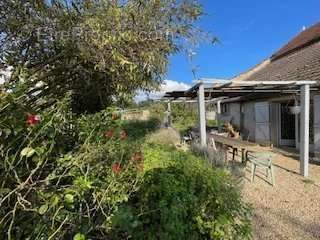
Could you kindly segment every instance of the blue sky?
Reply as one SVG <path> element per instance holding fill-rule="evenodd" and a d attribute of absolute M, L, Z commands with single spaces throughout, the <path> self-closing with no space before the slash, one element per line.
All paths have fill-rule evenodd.
<path fill-rule="evenodd" d="M 193 79 L 192 68 L 197 67 L 197 78 L 203 77 L 214 78 L 229 78 L 242 72 L 253 66 L 272 54 L 293 37 L 305 26 L 307 27 L 315 23 L 320 21 L 320 0 L 270 0 L 266 1 L 248 0 L 200 0 L 207 15 L 203 17 L 199 24 L 204 30 L 209 31 L 214 35 L 218 37 L 221 43 L 217 45 L 203 44 L 197 50 L 192 63 L 189 62 L 186 56 L 182 54 L 171 56 L 169 69 L 166 78 L 169 79 L 190 84 Z"/>

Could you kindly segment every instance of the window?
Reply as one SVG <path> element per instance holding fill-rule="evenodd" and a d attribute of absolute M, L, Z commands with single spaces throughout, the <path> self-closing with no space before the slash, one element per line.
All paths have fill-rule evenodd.
<path fill-rule="evenodd" d="M 221 109 L 221 113 L 224 114 L 229 112 L 229 104 L 222 104 Z"/>

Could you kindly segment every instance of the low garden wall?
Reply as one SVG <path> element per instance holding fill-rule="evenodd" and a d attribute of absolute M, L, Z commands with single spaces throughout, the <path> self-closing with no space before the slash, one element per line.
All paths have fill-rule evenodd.
<path fill-rule="evenodd" d="M 150 116 L 150 114 L 149 110 L 127 110 L 129 111 L 124 111 L 121 115 L 121 120 L 137 120 L 144 121 L 149 120 Z"/>

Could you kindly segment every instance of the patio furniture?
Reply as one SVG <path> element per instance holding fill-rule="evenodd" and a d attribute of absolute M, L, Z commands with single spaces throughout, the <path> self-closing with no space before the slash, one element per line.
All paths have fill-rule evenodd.
<path fill-rule="evenodd" d="M 275 155 L 274 153 L 270 152 L 251 152 L 247 154 L 247 159 L 251 164 L 251 182 L 253 182 L 256 174 L 256 168 L 258 167 L 264 169 L 266 173 L 266 176 L 272 185 L 273 187 L 275 183 L 275 179 L 272 161 Z"/>
<path fill-rule="evenodd" d="M 246 162 L 247 157 L 246 156 L 248 151 L 257 152 L 261 151 L 265 151 L 266 149 L 261 147 L 255 143 L 244 141 L 240 139 L 235 139 L 220 135 L 221 134 L 215 134 L 211 133 L 210 132 L 209 137 L 213 138 L 213 139 L 215 143 L 219 143 L 225 146 L 230 147 L 233 149 L 241 150 L 242 154 L 241 156 L 242 158 L 242 162 Z"/>
<path fill-rule="evenodd" d="M 191 144 L 193 142 L 197 143 L 199 140 L 199 136 L 193 131 L 189 131 L 184 135 L 182 136 L 181 141 L 182 144 Z"/>
<path fill-rule="evenodd" d="M 240 140 L 244 141 L 249 142 L 249 139 L 250 135 L 249 131 L 245 131 L 247 132 L 240 132 Z M 234 148 L 230 146 L 232 149 L 233 158 L 232 156 L 233 161 L 235 159 L 235 155 L 238 154 L 238 149 L 236 148 Z"/>
<path fill-rule="evenodd" d="M 182 145 L 183 144 L 191 143 L 193 139 L 192 136 L 192 135 L 190 132 L 182 136 L 181 141 Z"/>

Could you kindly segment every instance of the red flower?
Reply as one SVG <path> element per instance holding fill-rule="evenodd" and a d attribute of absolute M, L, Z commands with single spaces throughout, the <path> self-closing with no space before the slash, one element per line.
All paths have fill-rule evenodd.
<path fill-rule="evenodd" d="M 127 133 L 123 130 L 121 130 L 120 133 L 120 138 L 121 140 L 125 140 L 127 137 Z"/>
<path fill-rule="evenodd" d="M 135 153 L 131 158 L 132 161 L 136 162 L 140 162 L 142 159 L 142 155 L 139 153 Z"/>
<path fill-rule="evenodd" d="M 112 166 L 112 172 L 116 174 L 117 174 L 121 171 L 121 167 L 119 163 L 113 163 Z"/>
<path fill-rule="evenodd" d="M 33 126 L 39 123 L 41 119 L 39 115 L 27 115 L 26 124 L 29 126 Z"/>
<path fill-rule="evenodd" d="M 111 130 L 109 130 L 105 132 L 104 135 L 106 137 L 111 138 L 113 135 L 113 131 Z"/>

